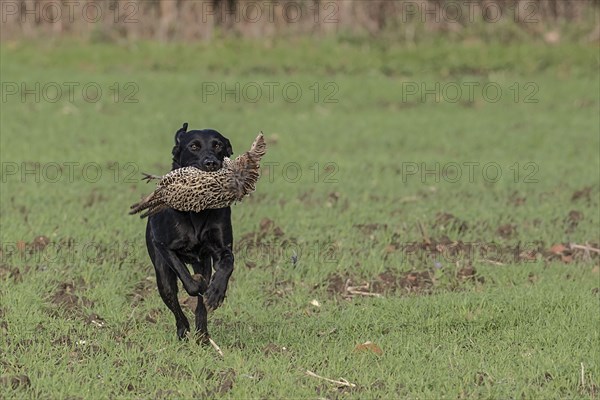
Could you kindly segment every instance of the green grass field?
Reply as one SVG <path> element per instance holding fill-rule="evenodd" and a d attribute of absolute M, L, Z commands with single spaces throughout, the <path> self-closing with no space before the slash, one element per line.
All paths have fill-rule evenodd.
<path fill-rule="evenodd" d="M 298 41 L 292 46 L 275 42 L 225 41 L 210 45 L 3 43 L 0 47 L 2 92 L 1 134 L 0 393 L 2 398 L 513 398 L 598 398 L 600 388 L 599 312 L 600 257 L 593 249 L 599 248 L 599 89 L 597 45 L 494 44 L 438 42 L 411 48 L 357 41 Z M 258 131 L 263 130 L 270 144 L 256 194 L 233 207 L 236 265 L 225 304 L 210 316 L 209 331 L 225 355 L 221 359 L 213 349 L 177 340 L 173 318 L 160 299 L 144 241 L 145 221 L 127 215 L 128 207 L 152 188 L 139 180 L 141 172 L 163 173 L 169 169 L 174 132 L 187 120 L 192 128 L 214 127 L 231 139 L 236 155 L 247 149 Z M 307 370 L 326 378 L 353 383 L 347 387 L 305 374 Z M 191 305 L 186 293 L 180 293 L 183 304 Z"/>

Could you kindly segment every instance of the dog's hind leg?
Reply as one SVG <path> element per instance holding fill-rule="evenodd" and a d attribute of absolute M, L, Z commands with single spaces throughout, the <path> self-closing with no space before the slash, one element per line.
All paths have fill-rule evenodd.
<path fill-rule="evenodd" d="M 183 312 L 179 303 L 177 293 L 178 293 L 177 276 L 171 268 L 161 256 L 157 254 L 157 257 L 153 260 L 155 269 L 158 289 L 161 297 L 163 301 L 173 314 L 176 320 L 177 334 L 179 339 L 184 339 L 189 331 L 190 329 L 189 323 Z"/>
<path fill-rule="evenodd" d="M 195 312 L 195 316 L 196 334 L 199 342 L 205 344 L 209 344 L 209 336 L 207 324 L 207 310 L 201 296 L 198 296 L 198 300 Z M 210 255 L 201 255 L 200 260 L 191 264 L 195 274 L 201 275 L 204 283 L 206 284 L 210 281 L 212 273 L 212 260 Z M 206 287 L 203 287 L 202 294 L 206 291 Z"/>
<path fill-rule="evenodd" d="M 195 281 L 189 271 L 187 266 L 182 262 L 174 251 L 159 243 L 155 243 L 155 247 L 157 255 L 160 255 L 165 261 L 167 265 L 171 267 L 172 270 L 181 281 L 183 285 L 183 287 L 190 296 L 199 296 L 206 285 L 200 282 Z"/>

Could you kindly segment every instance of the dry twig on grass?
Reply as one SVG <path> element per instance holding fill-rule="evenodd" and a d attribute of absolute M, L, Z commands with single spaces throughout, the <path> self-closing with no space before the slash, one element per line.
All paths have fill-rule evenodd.
<path fill-rule="evenodd" d="M 354 296 L 365 296 L 376 297 L 380 298 L 383 297 L 380 293 L 370 292 L 370 286 L 368 282 L 363 284 L 359 286 L 350 286 L 351 280 L 347 279 L 344 286 L 344 293 L 347 297 L 351 298 Z"/>
<path fill-rule="evenodd" d="M 318 375 L 313 372 L 306 370 L 306 375 L 319 379 L 325 380 L 325 381 L 336 384 L 340 386 L 351 387 L 356 387 L 356 385 L 352 383 L 349 382 L 343 378 L 338 379 L 340 380 L 335 380 L 331 379 Z"/>
<path fill-rule="evenodd" d="M 499 266 L 503 266 L 506 264 L 497 261 L 486 259 L 482 259 L 482 261 L 488 263 Z"/>
<path fill-rule="evenodd" d="M 587 252 L 591 251 L 596 253 L 600 254 L 600 249 L 597 249 L 590 246 L 586 244 L 585 246 L 572 243 L 570 245 L 571 250 L 572 249 L 576 249 L 583 250 Z"/>
<path fill-rule="evenodd" d="M 426 229 L 422 223 L 420 222 L 422 221 L 418 221 L 418 227 L 420 231 L 421 235 L 423 239 L 426 244 L 431 244 L 431 240 L 428 234 Z"/>
<path fill-rule="evenodd" d="M 224 358 L 224 354 L 220 348 L 213 339 L 209 337 L 209 341 L 212 347 L 216 350 L 220 357 Z"/>

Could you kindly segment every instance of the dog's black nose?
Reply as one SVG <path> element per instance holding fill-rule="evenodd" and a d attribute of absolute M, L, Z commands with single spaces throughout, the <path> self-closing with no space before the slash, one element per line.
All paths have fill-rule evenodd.
<path fill-rule="evenodd" d="M 212 159 L 208 159 L 204 161 L 204 165 L 207 170 L 209 171 L 213 171 L 217 170 L 219 166 L 217 161 Z"/>

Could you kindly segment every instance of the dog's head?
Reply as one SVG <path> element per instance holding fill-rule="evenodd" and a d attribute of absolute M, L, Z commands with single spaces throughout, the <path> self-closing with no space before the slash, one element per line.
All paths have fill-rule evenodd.
<path fill-rule="evenodd" d="M 172 169 L 191 166 L 198 168 L 205 171 L 214 171 L 221 168 L 224 157 L 228 157 L 233 154 L 232 147 L 229 140 L 213 129 L 195 130 L 187 131 L 188 124 L 184 123 L 182 128 L 177 131 L 175 135 L 175 145 L 172 152 L 173 156 L 173 162 Z"/>

